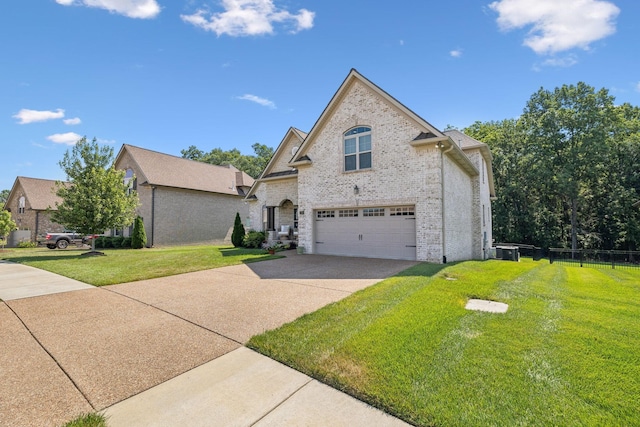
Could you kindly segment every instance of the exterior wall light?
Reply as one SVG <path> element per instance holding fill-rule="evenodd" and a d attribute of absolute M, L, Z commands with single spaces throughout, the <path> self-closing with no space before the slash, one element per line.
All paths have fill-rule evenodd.
<path fill-rule="evenodd" d="M 360 190 L 358 186 L 356 184 L 353 188 L 354 194 L 357 195 L 358 195 Z"/>

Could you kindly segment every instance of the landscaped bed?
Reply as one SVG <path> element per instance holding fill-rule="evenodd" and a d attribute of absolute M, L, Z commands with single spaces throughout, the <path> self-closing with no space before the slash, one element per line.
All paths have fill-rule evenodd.
<path fill-rule="evenodd" d="M 178 246 L 150 249 L 103 249 L 106 256 L 96 257 L 85 257 L 81 255 L 88 250 L 81 249 L 57 250 L 53 251 L 45 248 L 31 249 L 6 249 L 0 254 L 0 258 L 35 267 L 69 277 L 91 285 L 101 286 L 167 276 L 183 273 L 275 258 L 280 257 L 266 254 L 264 250 L 239 248 L 223 246 Z"/>
<path fill-rule="evenodd" d="M 253 338 L 248 346 L 416 425 L 461 426 L 510 425 L 552 426 L 591 425 L 640 425 L 640 272 L 567 267 L 523 259 L 520 263 L 502 261 L 468 262 L 444 266 L 422 264 L 278 329 Z M 465 304 L 471 297 L 506 303 L 510 306 L 505 314 L 465 310 Z"/>

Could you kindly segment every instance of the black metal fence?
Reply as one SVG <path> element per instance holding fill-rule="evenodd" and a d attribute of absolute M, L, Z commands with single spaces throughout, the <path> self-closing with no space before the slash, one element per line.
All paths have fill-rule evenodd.
<path fill-rule="evenodd" d="M 574 250 L 562 248 L 550 248 L 548 253 L 550 264 L 559 263 L 576 266 L 583 267 L 611 268 L 616 269 L 640 269 L 640 251 L 593 250 L 584 249 L 578 250 Z"/>

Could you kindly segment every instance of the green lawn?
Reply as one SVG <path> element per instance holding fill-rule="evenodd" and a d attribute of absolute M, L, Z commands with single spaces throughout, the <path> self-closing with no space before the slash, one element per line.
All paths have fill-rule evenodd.
<path fill-rule="evenodd" d="M 468 262 L 444 266 L 420 264 L 400 274 L 275 330 L 252 338 L 248 346 L 370 403 L 411 423 L 427 426 L 640 426 L 640 272 L 568 267 L 523 259 L 520 263 L 502 261 Z M 506 315 L 466 311 L 464 306 L 469 298 L 484 298 L 509 303 Z"/>
<path fill-rule="evenodd" d="M 264 250 L 239 248 L 220 246 L 181 246 L 149 249 L 108 249 L 102 250 L 107 256 L 81 256 L 88 251 L 79 249 L 62 250 L 36 249 L 6 249 L 0 253 L 0 258 L 28 265 L 63 275 L 92 285 L 101 286 L 167 276 L 183 273 L 275 258 L 280 257 L 266 254 Z"/>

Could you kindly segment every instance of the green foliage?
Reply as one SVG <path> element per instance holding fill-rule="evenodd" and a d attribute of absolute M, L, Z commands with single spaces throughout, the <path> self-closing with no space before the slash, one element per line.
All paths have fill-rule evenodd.
<path fill-rule="evenodd" d="M 552 91 L 541 89 L 531 96 L 521 118 L 497 122 L 475 123 L 463 131 L 469 135 L 491 146 L 497 200 L 492 203 L 494 239 L 499 242 L 528 243 L 543 247 L 571 247 L 636 250 L 640 243 L 640 208 L 632 206 L 640 199 L 640 109 L 626 104 L 616 106 L 613 99 L 604 88 L 598 91 L 582 82 L 574 86 L 565 85 Z"/>
<path fill-rule="evenodd" d="M 101 414 L 93 413 L 84 414 L 69 422 L 62 427 L 107 427 L 107 420 L 105 416 Z"/>
<path fill-rule="evenodd" d="M 137 216 L 134 222 L 134 226 L 131 238 L 131 247 L 134 249 L 140 249 L 144 247 L 147 243 L 146 233 L 142 217 Z"/>
<path fill-rule="evenodd" d="M 236 213 L 233 230 L 231 238 L 234 247 L 240 247 L 243 245 L 243 241 L 245 236 L 245 230 L 240 217 L 239 213 Z"/>
<path fill-rule="evenodd" d="M 121 247 L 127 249 L 131 248 L 132 240 L 132 238 L 130 237 L 124 237 L 121 244 Z"/>
<path fill-rule="evenodd" d="M 84 136 L 73 148 L 71 152 L 67 151 L 59 164 L 65 172 L 69 182 L 69 186 L 57 181 L 57 195 L 63 199 L 62 204 L 56 204 L 57 210 L 52 212 L 52 220 L 84 234 L 99 234 L 109 229 L 129 226 L 133 221 L 135 210 L 139 203 L 137 193 L 128 191 L 128 187 L 124 182 L 124 171 L 117 170 L 112 166 L 113 156 L 113 148 L 106 146 L 100 147 L 95 140 L 88 142 Z"/>
<path fill-rule="evenodd" d="M 252 145 L 255 155 L 244 155 L 237 149 L 232 149 L 226 152 L 220 148 L 214 148 L 208 154 L 194 146 L 190 146 L 186 149 L 181 151 L 183 158 L 194 160 L 216 165 L 232 165 L 252 177 L 257 178 L 262 172 L 270 160 L 274 153 L 274 149 L 262 144 L 256 143 Z"/>
<path fill-rule="evenodd" d="M 245 236 L 243 242 L 243 246 L 247 248 L 261 248 L 262 243 L 266 240 L 266 233 L 261 231 L 250 230 Z"/>
<path fill-rule="evenodd" d="M 35 248 L 38 246 L 36 242 L 34 242 L 26 240 L 21 240 L 17 245 L 18 248 Z"/>
<path fill-rule="evenodd" d="M 0 210 L 0 238 L 3 238 L 0 241 L 3 249 L 6 242 L 6 238 L 10 232 L 17 229 L 16 223 L 12 220 L 10 212 L 4 210 Z"/>
<path fill-rule="evenodd" d="M 10 192 L 10 190 L 6 189 L 0 191 L 0 209 L 2 209 L 6 203 L 8 199 Z"/>
<path fill-rule="evenodd" d="M 121 236 L 113 236 L 111 239 L 113 248 L 121 248 L 124 238 Z"/>

